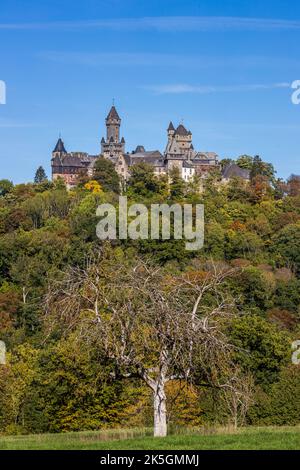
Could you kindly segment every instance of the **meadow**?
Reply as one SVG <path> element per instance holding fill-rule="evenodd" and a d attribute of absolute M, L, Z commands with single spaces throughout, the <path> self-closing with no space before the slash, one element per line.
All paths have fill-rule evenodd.
<path fill-rule="evenodd" d="M 236 431 L 224 428 L 200 430 L 179 430 L 175 431 L 165 438 L 152 438 L 152 429 L 123 429 L 51 434 L 8 436 L 0 436 L 0 450 L 180 450 L 300 450 L 300 426 L 295 427 L 255 427 L 243 428 Z"/>

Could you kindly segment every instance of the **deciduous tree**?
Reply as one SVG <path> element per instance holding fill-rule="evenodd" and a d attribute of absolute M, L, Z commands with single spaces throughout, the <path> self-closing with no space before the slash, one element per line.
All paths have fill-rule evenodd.
<path fill-rule="evenodd" d="M 178 379 L 216 387 L 238 395 L 237 400 L 242 400 L 243 395 L 234 365 L 231 359 L 231 348 L 224 331 L 225 325 L 232 320 L 233 305 L 226 297 L 222 288 L 225 280 L 234 271 L 212 269 L 208 272 L 196 272 L 175 276 L 168 276 L 160 269 L 142 260 L 129 264 L 123 260 L 118 266 L 115 262 L 111 263 L 112 255 L 102 253 L 100 257 L 88 263 L 86 269 L 71 269 L 62 283 L 51 285 L 47 299 L 47 316 L 50 325 L 56 317 L 59 325 L 71 329 L 79 324 L 83 336 L 94 344 L 113 362 L 115 369 L 115 378 L 130 377 L 137 377 L 143 380 L 153 392 L 154 436 L 163 436 L 167 435 L 167 407 L 166 386 L 170 381 Z"/>

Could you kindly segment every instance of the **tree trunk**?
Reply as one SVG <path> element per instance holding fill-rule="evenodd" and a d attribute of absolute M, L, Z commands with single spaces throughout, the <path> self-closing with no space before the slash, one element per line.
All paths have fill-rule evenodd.
<path fill-rule="evenodd" d="M 166 396 L 164 388 L 164 384 L 158 384 L 154 391 L 154 397 L 153 395 L 154 401 L 154 437 L 167 437 L 167 425 L 166 402 Z"/>

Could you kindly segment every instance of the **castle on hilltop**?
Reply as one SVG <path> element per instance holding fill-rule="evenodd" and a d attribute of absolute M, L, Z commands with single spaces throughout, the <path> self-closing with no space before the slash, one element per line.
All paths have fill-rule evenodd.
<path fill-rule="evenodd" d="M 121 178 L 125 181 L 130 177 L 130 171 L 132 166 L 140 162 L 145 162 L 152 166 L 156 175 L 168 174 L 168 172 L 174 168 L 178 169 L 182 178 L 187 182 L 196 175 L 205 178 L 210 171 L 219 167 L 218 155 L 213 152 L 199 152 L 194 149 L 192 141 L 192 133 L 181 124 L 176 129 L 171 121 L 167 130 L 167 144 L 164 152 L 162 153 L 158 150 L 145 150 L 144 146 L 138 145 L 135 150 L 130 153 L 125 151 L 125 141 L 124 137 L 120 138 L 120 134 L 121 120 L 115 106 L 112 106 L 106 118 L 106 137 L 101 139 L 101 149 L 98 155 L 90 155 L 84 152 L 68 152 L 60 136 L 52 154 L 51 166 L 52 168 L 52 179 L 63 178 L 68 188 L 76 185 L 77 176 L 84 172 L 92 177 L 94 164 L 101 155 L 114 163 L 117 172 Z"/>

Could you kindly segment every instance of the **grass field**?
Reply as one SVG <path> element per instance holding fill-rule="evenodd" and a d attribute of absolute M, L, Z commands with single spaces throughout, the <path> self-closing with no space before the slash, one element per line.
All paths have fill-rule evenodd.
<path fill-rule="evenodd" d="M 286 427 L 280 428 L 271 427 L 267 428 L 245 428 L 235 432 L 223 429 L 201 431 L 197 430 L 180 432 L 163 439 L 151 437 L 151 429 L 140 430 L 136 429 L 130 430 L 126 429 L 120 430 L 102 430 L 98 432 L 86 432 L 21 436 L 0 436 L 0 450 L 101 450 L 174 450 L 275 450 L 300 450 L 300 427 Z"/>

